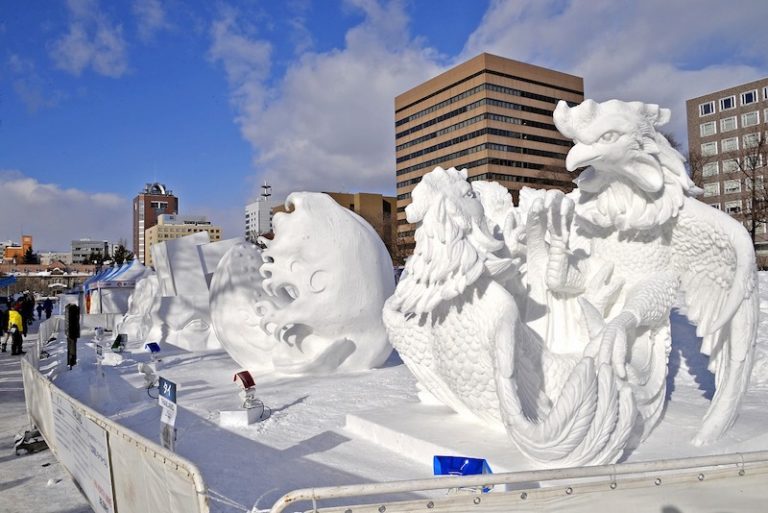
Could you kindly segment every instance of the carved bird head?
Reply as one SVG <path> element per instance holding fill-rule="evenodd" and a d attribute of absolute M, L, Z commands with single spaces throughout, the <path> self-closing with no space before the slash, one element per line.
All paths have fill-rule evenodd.
<path fill-rule="evenodd" d="M 607 181 L 622 177 L 646 192 L 653 193 L 660 191 L 664 185 L 664 176 L 659 154 L 665 149 L 676 153 L 661 134 L 656 133 L 656 127 L 663 125 L 669 121 L 670 111 L 653 104 L 612 100 L 601 103 L 587 100 L 572 109 L 563 101 L 559 102 L 554 112 L 555 123 L 560 132 L 574 141 L 575 145 L 566 156 L 566 167 L 570 171 L 586 166 L 590 166 L 579 179 L 579 187 L 593 193 Z M 682 156 L 677 155 L 682 169 Z"/>
<path fill-rule="evenodd" d="M 570 107 L 563 101 L 559 102 L 554 112 L 554 120 L 558 130 L 576 143 L 566 157 L 566 166 L 569 171 L 588 166 L 576 180 L 581 194 L 576 213 L 599 226 L 614 226 L 621 230 L 651 228 L 675 217 L 682 206 L 685 196 L 699 193 L 685 170 L 684 159 L 656 129 L 669 121 L 670 111 L 653 104 L 612 100 L 601 103 L 588 100 L 575 107 Z"/>

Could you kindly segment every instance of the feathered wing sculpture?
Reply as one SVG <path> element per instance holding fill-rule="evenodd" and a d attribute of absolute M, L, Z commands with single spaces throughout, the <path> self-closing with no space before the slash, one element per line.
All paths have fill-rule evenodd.
<path fill-rule="evenodd" d="M 688 316 L 697 326 L 697 334 L 702 337 L 702 352 L 710 357 L 710 370 L 715 373 L 717 390 L 694 443 L 701 444 L 714 441 L 721 437 L 733 423 L 749 381 L 756 336 L 758 301 L 754 250 L 750 238 L 738 221 L 692 198 L 698 191 L 687 176 L 683 158 L 655 128 L 669 121 L 670 112 L 655 105 L 613 100 L 599 104 L 589 100 L 572 109 L 561 101 L 553 114 L 558 130 L 576 142 L 565 161 L 569 171 L 588 165 L 577 180 L 579 187 L 576 197 L 576 226 L 592 245 L 591 259 L 612 262 L 619 277 L 626 280 L 629 292 L 620 299 L 624 324 L 612 333 L 643 326 L 652 330 L 666 328 L 674 290 L 680 287 L 684 290 Z M 615 366 L 623 367 L 625 350 L 604 336 L 602 346 L 613 344 L 611 360 Z M 626 376 L 631 385 L 634 376 Z"/>
<path fill-rule="evenodd" d="M 672 244 L 675 265 L 681 274 L 681 285 L 684 290 L 688 318 L 697 325 L 697 333 L 702 339 L 701 351 L 710 357 L 709 370 L 716 375 L 716 392 L 693 444 L 700 445 L 719 439 L 733 424 L 749 382 L 753 360 L 759 312 L 759 301 L 752 243 L 741 224 L 717 210 L 690 198 L 681 214 L 678 226 L 685 229 L 674 230 Z"/>
<path fill-rule="evenodd" d="M 412 193 L 413 202 L 406 210 L 408 222 L 417 223 L 416 246 L 394 295 L 386 302 L 383 316 L 391 341 L 421 384 L 436 397 L 459 412 L 465 412 L 485 421 L 504 426 L 515 444 L 528 457 L 553 466 L 605 463 L 615 461 L 621 455 L 635 419 L 634 399 L 628 388 L 616 379 L 610 365 L 596 365 L 594 359 L 552 354 L 522 320 L 515 299 L 494 278 L 503 274 L 507 281 L 519 247 L 492 233 L 504 223 L 507 236 L 514 231 L 514 222 L 508 221 L 509 211 L 500 204 L 496 221 L 484 215 L 483 204 L 475 197 L 478 190 L 486 206 L 500 199 L 498 192 L 480 186 L 474 191 L 467 182 L 465 172 L 438 168 L 424 177 Z"/>

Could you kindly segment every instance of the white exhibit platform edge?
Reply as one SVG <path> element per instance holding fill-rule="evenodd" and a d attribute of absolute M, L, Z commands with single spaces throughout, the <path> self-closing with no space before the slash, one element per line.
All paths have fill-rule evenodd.
<path fill-rule="evenodd" d="M 431 468 L 434 455 L 453 455 L 486 459 L 494 473 L 511 472 L 534 469 L 530 462 L 514 447 L 503 430 L 496 430 L 477 422 L 461 417 L 445 406 L 411 403 L 406 405 L 347 415 L 344 429 L 357 437 L 370 441 L 403 456 L 416 460 Z"/>

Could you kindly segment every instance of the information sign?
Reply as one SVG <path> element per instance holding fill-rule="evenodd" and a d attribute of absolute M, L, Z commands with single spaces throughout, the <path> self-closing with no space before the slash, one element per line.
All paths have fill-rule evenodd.
<path fill-rule="evenodd" d="M 106 431 L 86 416 L 85 412 L 81 410 L 62 393 L 54 392 L 51 396 L 57 458 L 67 469 L 95 509 L 100 513 L 110 513 L 114 511 L 110 465 Z"/>
<path fill-rule="evenodd" d="M 160 376 L 159 381 L 159 389 L 158 402 L 162 409 L 161 418 L 161 445 L 166 448 L 174 451 L 175 433 L 175 424 L 177 413 L 177 387 L 175 383 Z"/>

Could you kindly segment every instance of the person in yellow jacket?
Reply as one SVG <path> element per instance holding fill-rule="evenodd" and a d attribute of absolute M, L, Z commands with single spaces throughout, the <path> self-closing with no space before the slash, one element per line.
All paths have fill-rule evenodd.
<path fill-rule="evenodd" d="M 25 354 L 22 350 L 23 339 L 22 335 L 23 323 L 23 319 L 19 311 L 15 307 L 9 311 L 8 320 L 8 327 L 9 335 L 12 339 L 11 352 L 12 355 Z M 4 353 L 6 349 L 7 336 L 2 345 L 1 349 Z"/>

